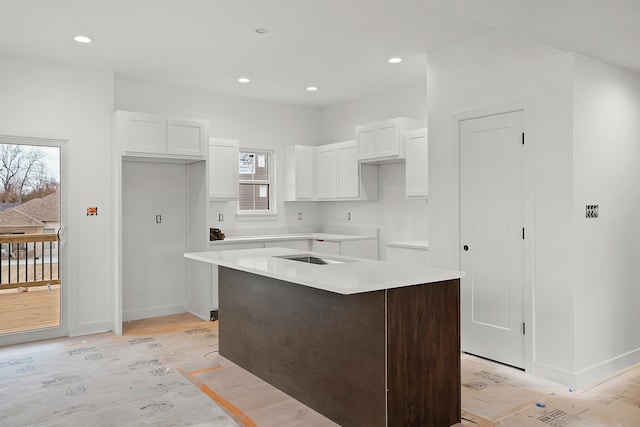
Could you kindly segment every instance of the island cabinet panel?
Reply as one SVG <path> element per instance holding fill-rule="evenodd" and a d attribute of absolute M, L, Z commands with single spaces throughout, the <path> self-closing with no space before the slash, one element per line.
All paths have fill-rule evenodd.
<path fill-rule="evenodd" d="M 449 426 L 460 422 L 461 415 L 460 364 L 460 340 L 459 279 L 428 284 L 392 289 L 388 290 L 388 345 L 389 349 L 388 370 L 388 408 L 389 426 Z"/>
<path fill-rule="evenodd" d="M 219 319 L 219 348 L 220 354 L 308 406 L 343 426 L 355 426 L 372 427 L 385 425 L 385 327 L 384 310 L 385 300 L 383 291 L 351 295 L 342 295 L 227 268 L 219 267 L 219 296 L 220 300 Z"/>
<path fill-rule="evenodd" d="M 458 280 L 345 295 L 219 266 L 219 348 L 220 354 L 296 399 L 344 427 L 381 427 L 406 426 L 437 427 L 447 426 L 460 422 L 459 284 Z"/>

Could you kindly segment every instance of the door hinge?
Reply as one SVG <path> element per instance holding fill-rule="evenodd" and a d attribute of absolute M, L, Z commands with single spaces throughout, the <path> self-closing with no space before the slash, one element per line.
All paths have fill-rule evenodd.
<path fill-rule="evenodd" d="M 524 321 L 522 324 L 522 334 L 525 335 L 526 335 L 526 324 Z"/>
<path fill-rule="evenodd" d="M 524 241 L 525 237 L 525 229 L 523 226 L 522 231 L 522 238 Z"/>
<path fill-rule="evenodd" d="M 526 133 L 522 132 L 522 145 L 526 144 L 525 143 L 525 134 Z"/>

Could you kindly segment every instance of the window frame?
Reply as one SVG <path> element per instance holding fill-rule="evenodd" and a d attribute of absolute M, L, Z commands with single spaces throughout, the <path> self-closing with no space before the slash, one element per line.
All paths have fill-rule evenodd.
<path fill-rule="evenodd" d="M 268 219 L 276 220 L 278 215 L 276 204 L 276 161 L 275 150 L 266 148 L 244 147 L 240 147 L 238 152 L 239 154 L 246 153 L 265 154 L 268 156 L 267 162 L 268 166 L 268 180 L 243 180 L 242 176 L 239 172 L 239 162 L 237 166 L 238 180 L 238 200 L 236 204 L 236 218 L 239 220 L 263 220 Z M 269 210 L 240 210 L 240 186 L 243 184 L 265 184 L 269 186 Z"/>

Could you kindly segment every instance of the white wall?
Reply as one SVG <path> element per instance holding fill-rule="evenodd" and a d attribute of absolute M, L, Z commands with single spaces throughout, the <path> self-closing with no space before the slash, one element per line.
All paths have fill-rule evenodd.
<path fill-rule="evenodd" d="M 187 165 L 163 163 L 125 161 L 122 165 L 122 310 L 123 321 L 127 321 L 187 312 L 187 263 L 183 255 L 187 250 L 188 194 Z M 156 219 L 156 215 L 161 215 L 159 223 Z"/>
<path fill-rule="evenodd" d="M 405 163 L 394 163 L 379 166 L 379 200 L 363 202 L 321 202 L 321 210 L 325 223 L 358 226 L 374 226 L 381 230 L 379 251 L 381 259 L 385 259 L 385 241 L 408 240 L 428 240 L 428 202 L 424 200 L 407 200 L 405 196 Z M 329 143 L 355 139 L 355 127 L 360 124 L 370 123 L 396 117 L 405 117 L 423 119 L 426 125 L 427 106 L 426 75 L 424 81 L 400 89 L 371 96 L 325 108 L 321 112 L 322 143 Z M 351 220 L 347 221 L 347 212 L 351 212 Z"/>
<path fill-rule="evenodd" d="M 276 150 L 277 186 L 276 190 L 279 195 L 283 195 L 284 147 L 293 144 L 316 145 L 321 139 L 318 109 L 258 101 L 235 97 L 199 92 L 180 88 L 115 79 L 115 109 L 136 111 L 159 114 L 180 118 L 205 119 L 210 120 L 210 135 L 214 137 L 236 139 L 240 141 L 240 146 L 248 148 L 264 148 Z M 282 202 L 282 196 L 277 204 L 278 218 L 271 220 L 249 221 L 236 219 L 237 202 L 211 202 L 209 206 L 209 226 L 221 228 L 226 235 L 247 234 L 255 233 L 265 229 L 283 230 L 289 227 L 298 227 L 302 228 L 317 225 L 321 221 L 314 203 L 291 204 Z M 303 212 L 303 221 L 297 221 L 297 212 Z M 218 213 L 224 214 L 224 222 L 218 222 Z"/>
<path fill-rule="evenodd" d="M 66 139 L 67 163 L 62 165 L 67 171 L 62 202 L 63 220 L 67 225 L 68 260 L 69 275 L 68 282 L 62 284 L 63 293 L 69 298 L 71 316 L 68 325 L 70 335 L 98 332 L 111 329 L 111 300 L 113 281 L 111 264 L 113 243 L 110 228 L 112 213 L 110 200 L 112 183 L 110 169 L 110 123 L 113 106 L 113 73 L 4 56 L 0 56 L 0 133 L 11 133 L 26 136 L 52 137 Z M 88 206 L 98 206 L 99 216 L 85 216 Z"/>
<path fill-rule="evenodd" d="M 432 265 L 449 268 L 459 268 L 459 227 L 458 154 L 453 139 L 453 114 L 522 99 L 534 99 L 534 135 L 528 135 L 527 141 L 534 144 L 534 230 L 535 260 L 533 305 L 534 309 L 534 373 L 567 383 L 574 379 L 575 365 L 575 341 L 573 302 L 574 287 L 573 240 L 572 146 L 572 78 L 573 56 L 499 32 L 492 32 L 431 53 L 428 68 L 429 179 L 430 189 L 430 258 Z"/>
<path fill-rule="evenodd" d="M 573 279 L 575 284 L 576 366 L 580 381 L 586 384 L 618 369 L 640 361 L 640 311 L 637 307 L 640 300 L 640 287 L 637 283 L 640 276 L 640 246 L 638 240 L 640 229 L 637 216 L 640 211 L 640 169 L 637 164 L 640 156 L 640 76 L 576 54 L 575 59 L 574 104 L 574 188 L 573 211 L 574 247 L 576 266 Z M 586 204 L 599 204 L 600 219 L 585 219 Z"/>

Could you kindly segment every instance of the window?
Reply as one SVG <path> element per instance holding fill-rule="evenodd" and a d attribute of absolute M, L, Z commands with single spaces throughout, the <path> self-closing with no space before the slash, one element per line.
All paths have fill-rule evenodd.
<path fill-rule="evenodd" d="M 273 152 L 265 150 L 241 149 L 239 155 L 239 196 L 238 209 L 240 213 L 260 212 L 265 213 L 273 213 L 273 192 L 274 184 L 272 179 L 273 159 Z"/>

